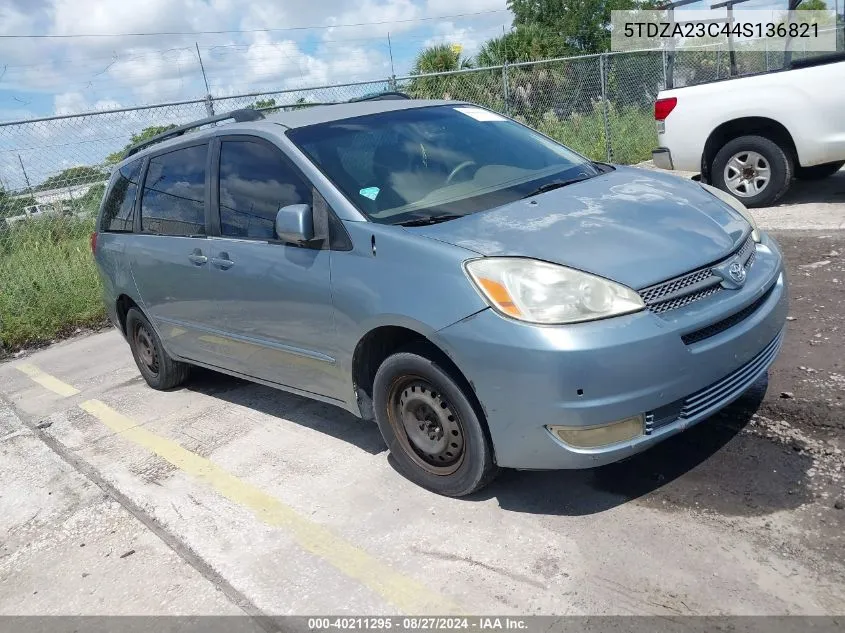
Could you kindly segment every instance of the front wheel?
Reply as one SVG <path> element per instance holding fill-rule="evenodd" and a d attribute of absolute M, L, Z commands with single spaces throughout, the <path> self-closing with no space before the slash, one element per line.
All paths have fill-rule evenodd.
<path fill-rule="evenodd" d="M 730 141 L 721 148 L 714 158 L 711 169 L 711 180 L 716 187 L 729 193 L 738 199 L 747 207 L 758 207 L 771 205 L 781 197 L 789 188 L 793 174 L 793 162 L 789 154 L 778 144 L 767 138 L 759 136 L 743 136 Z"/>
<path fill-rule="evenodd" d="M 803 180 L 818 180 L 826 178 L 839 171 L 845 163 L 845 161 L 839 161 L 835 162 L 822 164 L 809 167 L 797 167 L 795 171 L 795 178 Z"/>
<path fill-rule="evenodd" d="M 378 369 L 374 383 L 374 405 L 377 423 L 400 472 L 416 484 L 443 495 L 455 497 L 465 496 L 482 488 L 492 481 L 497 472 L 490 443 L 478 415 L 464 391 L 447 370 L 428 358 L 415 353 L 401 352 L 387 358 Z"/>

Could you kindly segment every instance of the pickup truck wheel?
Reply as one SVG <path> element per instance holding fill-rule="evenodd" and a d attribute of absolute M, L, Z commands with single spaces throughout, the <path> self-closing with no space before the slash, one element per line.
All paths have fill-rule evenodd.
<path fill-rule="evenodd" d="M 839 161 L 807 167 L 797 167 L 795 171 L 795 178 L 803 180 L 818 180 L 826 178 L 839 171 L 845 163 L 845 161 Z"/>
<path fill-rule="evenodd" d="M 414 483 L 440 494 L 455 497 L 465 496 L 487 485 L 497 474 L 491 447 L 478 416 L 462 389 L 446 370 L 430 359 L 415 353 L 400 352 L 388 357 L 377 370 L 374 383 L 374 409 L 379 428 L 399 471 Z"/>
<path fill-rule="evenodd" d="M 173 360 L 164 349 L 158 336 L 148 320 L 138 308 L 132 308 L 127 312 L 126 323 L 127 333 L 132 354 L 141 374 L 149 386 L 158 390 L 163 390 L 175 387 L 185 382 L 189 376 L 190 365 Z"/>
<path fill-rule="evenodd" d="M 759 136 L 743 136 L 726 143 L 715 156 L 711 167 L 712 180 L 715 186 L 731 194 L 749 207 L 770 206 L 783 195 L 789 187 L 793 174 L 793 162 L 788 153 L 776 143 L 767 138 Z"/>

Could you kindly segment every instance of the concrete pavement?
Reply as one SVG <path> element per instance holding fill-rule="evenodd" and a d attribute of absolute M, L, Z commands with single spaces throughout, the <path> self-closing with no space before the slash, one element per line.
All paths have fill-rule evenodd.
<path fill-rule="evenodd" d="M 483 614 L 820 614 L 840 612 L 845 600 L 845 566 L 807 538 L 802 526 L 817 510 L 803 495 L 776 495 L 767 503 L 745 503 L 757 498 L 754 479 L 719 489 L 719 476 L 729 477 L 770 449 L 765 440 L 744 435 L 742 405 L 627 463 L 589 471 L 548 473 L 508 472 L 477 497 L 461 500 L 438 497 L 407 482 L 393 470 L 376 427 L 331 406 L 202 370 L 184 387 L 167 393 L 150 390 L 137 372 L 127 345 L 115 330 L 62 343 L 0 366 L 0 395 L 7 403 L 1 451 L 3 549 L 0 555 L 0 613 L 181 613 L 334 614 L 466 613 Z M 784 488 L 802 477 L 802 461 L 757 476 Z"/>

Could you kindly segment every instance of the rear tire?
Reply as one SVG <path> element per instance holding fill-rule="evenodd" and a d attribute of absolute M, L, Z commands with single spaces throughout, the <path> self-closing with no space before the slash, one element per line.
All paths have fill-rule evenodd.
<path fill-rule="evenodd" d="M 838 161 L 807 167 L 797 167 L 795 170 L 795 176 L 797 179 L 810 181 L 823 179 L 833 175 L 840 170 L 845 163 L 845 161 Z"/>
<path fill-rule="evenodd" d="M 748 207 L 758 207 L 771 205 L 783 196 L 790 186 L 793 175 L 793 162 L 789 153 L 781 146 L 769 139 L 761 136 L 743 136 L 727 142 L 715 156 L 711 166 L 711 180 L 716 187 L 731 194 Z"/>
<path fill-rule="evenodd" d="M 494 479 L 498 471 L 493 458 L 493 452 L 482 421 L 464 391 L 446 369 L 434 361 L 415 353 L 401 352 L 388 357 L 377 370 L 374 383 L 374 405 L 376 421 L 399 471 L 412 482 L 441 495 L 456 497 L 468 495 L 484 487 Z"/>
<path fill-rule="evenodd" d="M 170 389 L 183 383 L 187 380 L 190 370 L 190 365 L 172 359 L 164 349 L 158 336 L 149 321 L 139 309 L 133 307 L 128 311 L 126 319 L 126 331 L 132 353 L 141 374 L 149 386 L 158 390 Z"/>

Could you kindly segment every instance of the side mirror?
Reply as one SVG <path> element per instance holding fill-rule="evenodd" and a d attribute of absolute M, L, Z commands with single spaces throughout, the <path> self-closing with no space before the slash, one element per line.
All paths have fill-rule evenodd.
<path fill-rule="evenodd" d="M 307 204 L 294 204 L 281 207 L 277 213 L 275 224 L 275 231 L 279 240 L 298 244 L 310 242 L 314 239 L 314 226 L 311 206 Z"/>

